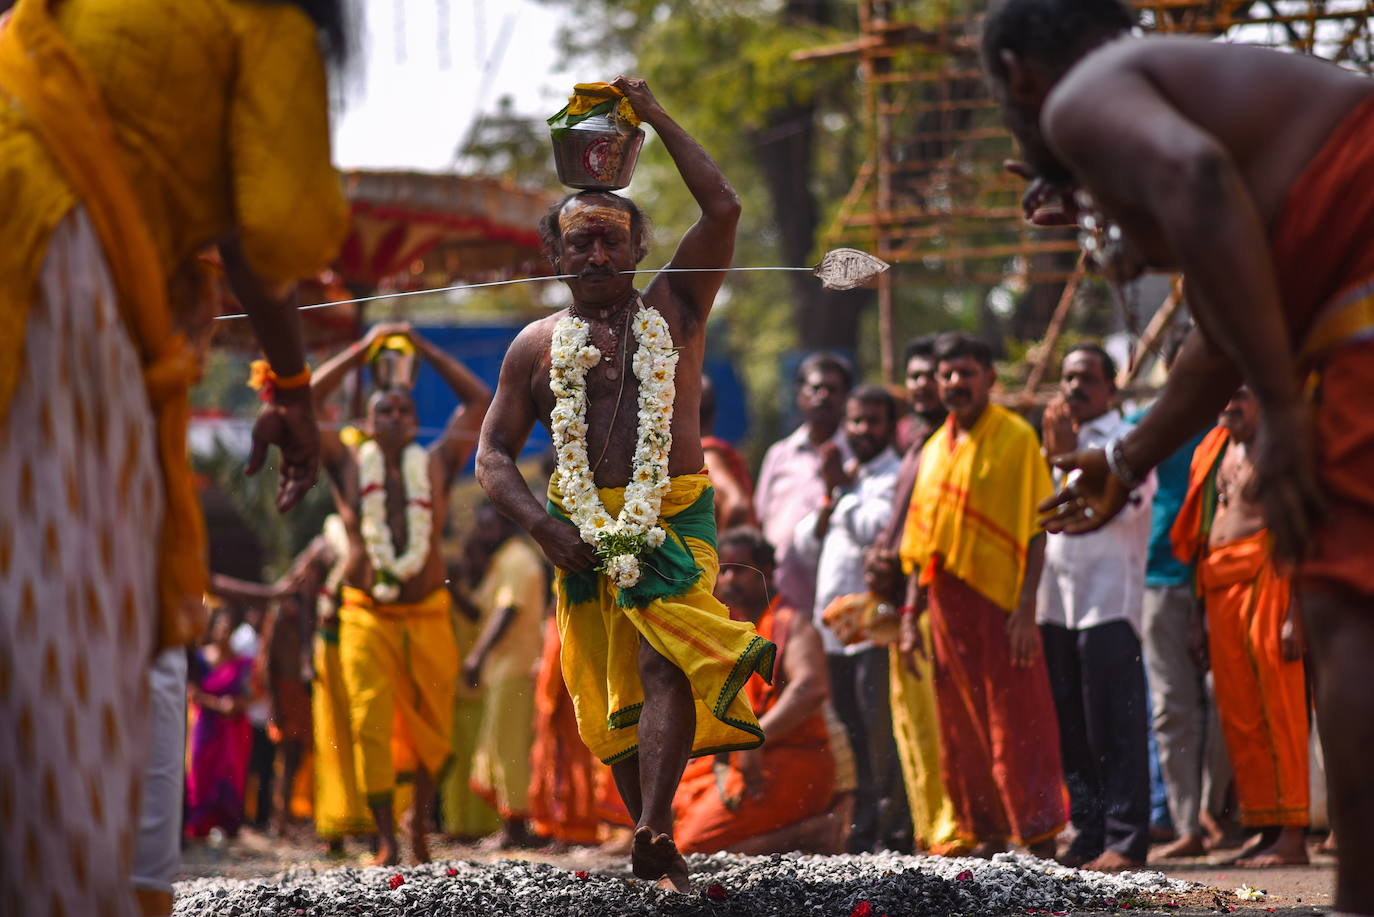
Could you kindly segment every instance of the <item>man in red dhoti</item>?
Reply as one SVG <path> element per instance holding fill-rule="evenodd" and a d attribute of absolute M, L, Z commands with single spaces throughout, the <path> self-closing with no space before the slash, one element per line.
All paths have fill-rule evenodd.
<path fill-rule="evenodd" d="M 1308 863 L 1305 840 L 1309 808 L 1307 707 L 1300 626 L 1288 577 L 1277 570 L 1269 554 L 1269 536 L 1260 507 L 1246 496 L 1255 472 L 1250 455 L 1259 428 L 1258 404 L 1248 389 L 1240 389 L 1220 416 L 1219 424 L 1197 448 L 1191 465 L 1189 490 L 1172 532 L 1176 555 L 1185 562 L 1196 564 L 1198 585 L 1206 611 L 1209 650 L 1219 714 L 1234 772 L 1242 826 L 1262 829 L 1244 850 L 1236 865 L 1269 866 Z"/>
<path fill-rule="evenodd" d="M 1035 433 L 1020 417 L 988 400 L 995 377 L 988 345 L 962 334 L 946 334 L 936 340 L 937 380 L 950 417 L 924 446 L 901 549 L 903 566 L 914 575 L 902 621 L 904 645 L 922 646 L 916 619 L 929 604 L 943 777 L 959 823 L 959 835 L 975 844 L 974 852 L 985 855 L 1005 849 L 1008 840 L 1050 857 L 1066 817 L 1057 721 L 1035 615 L 1037 587 L 1043 563 L 1045 538 L 1036 521 L 1036 505 L 1053 491 L 1051 479 Z"/>

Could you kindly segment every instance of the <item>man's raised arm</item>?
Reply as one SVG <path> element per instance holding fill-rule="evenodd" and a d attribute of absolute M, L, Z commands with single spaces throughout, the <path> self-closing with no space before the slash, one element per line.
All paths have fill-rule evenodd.
<path fill-rule="evenodd" d="M 516 458 L 525 444 L 537 418 L 529 384 L 540 352 L 538 324 L 523 329 L 508 351 L 502 365 L 496 393 L 481 429 L 476 465 L 476 478 L 495 508 L 534 538 L 549 561 L 559 568 L 574 572 L 591 568 L 595 563 L 594 551 L 581 538 L 575 527 L 550 517 L 530 490 L 516 464 Z"/>
<path fill-rule="evenodd" d="M 432 448 L 434 454 L 444 462 L 447 480 L 452 482 L 477 447 L 478 436 L 492 398 L 491 390 L 469 369 L 455 358 L 407 326 L 406 333 L 418 351 L 435 369 L 461 402 L 450 417 L 443 434 Z"/>
<path fill-rule="evenodd" d="M 621 76 L 611 83 L 623 92 L 641 119 L 655 129 L 701 210 L 701 217 L 684 235 L 669 265 L 675 268 L 727 268 L 732 263 L 736 228 L 741 210 L 740 199 L 713 158 L 663 110 L 650 91 L 645 81 Z M 664 275 L 673 293 L 691 306 L 700 318 L 706 318 L 724 277 L 721 273 L 705 272 Z"/>
<path fill-rule="evenodd" d="M 361 365 L 373 343 L 385 335 L 402 332 L 403 325 L 382 323 L 374 326 L 361 338 L 319 366 L 313 375 L 311 385 L 311 395 L 316 416 L 323 415 L 324 406 L 350 372 Z M 325 467 L 331 474 L 335 473 L 347 452 L 339 439 L 337 430 L 321 430 L 321 458 Z"/>

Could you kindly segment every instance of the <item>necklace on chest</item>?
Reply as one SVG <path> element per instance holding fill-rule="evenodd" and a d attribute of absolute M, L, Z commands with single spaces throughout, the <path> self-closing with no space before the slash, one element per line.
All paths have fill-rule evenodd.
<path fill-rule="evenodd" d="M 599 376 L 611 381 L 617 381 L 622 373 L 629 347 L 629 325 L 632 312 L 630 305 L 637 301 L 637 297 L 624 306 L 603 316 L 590 317 L 582 313 L 575 304 L 569 310 L 570 314 L 587 324 L 589 341 L 601 354 L 601 359 L 597 366 Z"/>

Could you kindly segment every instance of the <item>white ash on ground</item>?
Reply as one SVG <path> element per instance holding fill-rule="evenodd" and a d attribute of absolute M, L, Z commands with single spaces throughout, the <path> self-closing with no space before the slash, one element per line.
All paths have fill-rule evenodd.
<path fill-rule="evenodd" d="M 1071 911 L 1112 909 L 1144 897 L 1182 893 L 1193 886 L 1151 871 L 1108 874 L 1072 869 L 1025 855 L 1001 854 L 991 860 L 906 856 L 891 854 L 844 856 L 779 855 L 758 857 L 719 854 L 688 858 L 695 889 L 692 895 L 679 895 L 622 875 L 567 870 L 541 863 L 514 861 L 487 863 L 454 861 L 399 868 L 295 869 L 270 878 L 250 880 L 198 879 L 177 884 L 175 917 L 485 917 L 618 917 L 622 915 L 749 915 L 753 917 L 851 917 L 855 915 L 940 917 L 1040 913 L 1046 917 Z"/>

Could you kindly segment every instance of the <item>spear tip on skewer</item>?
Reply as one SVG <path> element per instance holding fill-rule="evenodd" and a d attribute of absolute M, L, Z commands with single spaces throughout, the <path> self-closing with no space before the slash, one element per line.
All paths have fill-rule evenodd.
<path fill-rule="evenodd" d="M 851 290 L 863 286 L 876 277 L 889 269 L 890 265 L 881 259 L 860 250 L 849 248 L 837 248 L 827 253 L 813 271 L 814 275 L 819 278 L 826 289 L 840 291 Z"/>

